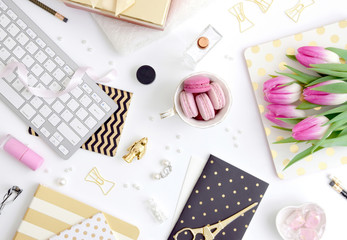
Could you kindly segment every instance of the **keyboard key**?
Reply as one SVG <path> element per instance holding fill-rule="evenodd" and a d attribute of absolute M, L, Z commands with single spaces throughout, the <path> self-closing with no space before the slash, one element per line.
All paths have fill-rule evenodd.
<path fill-rule="evenodd" d="M 64 71 L 70 76 L 73 75 L 74 72 L 69 66 L 65 65 L 64 67 Z"/>
<path fill-rule="evenodd" d="M 61 100 L 64 104 L 67 100 L 69 100 L 71 96 L 67 93 L 65 94 L 64 94 L 58 98 Z"/>
<path fill-rule="evenodd" d="M 79 138 L 69 126 L 64 123 L 61 123 L 57 128 L 58 131 L 69 141 L 74 145 L 77 145 L 81 139 Z"/>
<path fill-rule="evenodd" d="M 79 104 L 75 101 L 77 100 L 72 99 L 68 102 L 67 106 L 73 111 L 75 111 L 79 106 Z"/>
<path fill-rule="evenodd" d="M 14 90 L 4 81 L 0 81 L 0 94 L 2 94 L 8 101 L 11 104 L 16 108 L 18 109 L 19 108 L 24 104 L 25 100 Z"/>
<path fill-rule="evenodd" d="M 58 146 L 59 145 L 59 141 L 53 136 L 52 135 L 49 139 L 49 140 L 54 146 Z"/>
<path fill-rule="evenodd" d="M 102 100 L 101 99 L 96 93 L 94 93 L 90 96 L 98 103 Z"/>
<path fill-rule="evenodd" d="M 65 73 L 61 70 L 59 68 L 57 69 L 53 72 L 53 75 L 55 78 L 56 79 L 59 81 L 61 81 L 65 75 Z"/>
<path fill-rule="evenodd" d="M 20 19 L 18 19 L 17 22 L 18 26 L 23 29 L 23 30 L 27 28 L 27 25 Z"/>
<path fill-rule="evenodd" d="M 80 102 L 81 102 L 83 106 L 88 107 L 92 101 L 87 95 L 83 95 L 81 99 L 80 98 Z"/>
<path fill-rule="evenodd" d="M 55 59 L 56 63 L 62 67 L 65 63 L 60 57 L 56 56 Z"/>
<path fill-rule="evenodd" d="M 40 128 L 45 121 L 45 119 L 39 115 L 37 115 L 32 121 L 33 125 L 37 128 Z"/>
<path fill-rule="evenodd" d="M 88 116 L 88 112 L 82 108 L 81 108 L 76 112 L 76 116 L 80 119 L 83 120 Z"/>
<path fill-rule="evenodd" d="M 20 33 L 16 38 L 16 39 L 23 47 L 29 40 L 29 39 L 24 33 Z"/>
<path fill-rule="evenodd" d="M 21 59 L 24 55 L 26 53 L 23 48 L 22 48 L 19 46 L 18 46 L 13 50 L 13 54 L 19 59 Z"/>
<path fill-rule="evenodd" d="M 59 142 L 59 143 L 63 141 L 65 139 L 60 135 L 62 134 L 60 134 L 57 132 L 56 131 L 53 135 Z"/>
<path fill-rule="evenodd" d="M 47 45 L 46 44 L 41 38 L 37 38 L 36 41 L 37 44 L 42 48 L 43 48 Z"/>
<path fill-rule="evenodd" d="M 43 127 L 40 129 L 41 133 L 43 133 L 44 136 L 47 137 L 51 134 L 50 133 L 45 127 Z"/>
<path fill-rule="evenodd" d="M 31 69 L 31 70 L 36 76 L 40 76 L 44 70 L 40 65 L 36 64 Z"/>
<path fill-rule="evenodd" d="M 50 75 L 45 72 L 40 78 L 41 81 L 46 85 L 48 85 L 53 79 Z"/>
<path fill-rule="evenodd" d="M 7 35 L 7 34 L 1 27 L 0 29 L 0 41 L 3 41 Z"/>
<path fill-rule="evenodd" d="M 16 74 L 12 72 L 13 73 L 11 73 L 5 77 L 5 80 L 10 83 L 18 76 Z"/>
<path fill-rule="evenodd" d="M 11 37 L 7 37 L 4 42 L 3 42 L 6 47 L 10 50 L 12 50 L 16 44 L 16 43 Z"/>
<path fill-rule="evenodd" d="M 54 57 L 55 56 L 55 52 L 49 47 L 48 46 L 45 50 L 47 54 L 48 53 L 49 56 Z"/>
<path fill-rule="evenodd" d="M 82 86 L 82 90 L 83 88 L 88 94 L 92 93 L 92 89 L 86 84 L 83 84 Z"/>
<path fill-rule="evenodd" d="M 36 113 L 36 112 L 29 104 L 25 104 L 21 109 L 20 111 L 29 121 Z"/>
<path fill-rule="evenodd" d="M 11 21 L 6 15 L 1 15 L 0 18 L 0 25 L 5 28 Z"/>
<path fill-rule="evenodd" d="M 59 101 L 56 101 L 52 106 L 53 109 L 58 113 L 59 113 L 64 109 L 64 105 Z"/>
<path fill-rule="evenodd" d="M 39 97 L 35 96 L 30 102 L 34 108 L 38 109 L 43 103 L 43 102 Z"/>
<path fill-rule="evenodd" d="M 49 59 L 44 63 L 44 67 L 50 72 L 51 72 L 55 69 L 56 65 L 57 64 L 55 64 Z"/>
<path fill-rule="evenodd" d="M 79 98 L 83 92 L 79 87 L 74 87 L 76 88 L 72 89 L 70 93 L 76 98 Z"/>
<path fill-rule="evenodd" d="M 16 80 L 12 83 L 13 88 L 17 90 L 18 92 L 22 90 L 24 86 L 24 84 L 18 79 Z"/>
<path fill-rule="evenodd" d="M 38 80 L 31 74 L 29 74 L 28 77 L 28 85 L 31 86 L 35 86 L 38 82 Z"/>
<path fill-rule="evenodd" d="M 66 155 L 70 152 L 66 149 L 67 148 L 62 145 L 60 145 L 58 149 L 65 155 Z"/>
<path fill-rule="evenodd" d="M 5 4 L 0 0 L 0 8 L 5 11 L 8 7 L 7 6 L 6 4 Z"/>
<path fill-rule="evenodd" d="M 61 86 L 56 82 L 54 82 L 49 86 L 49 90 L 50 89 L 53 91 L 57 92 L 61 90 Z"/>
<path fill-rule="evenodd" d="M 10 54 L 5 48 L 1 48 L 0 51 L 0 57 L 4 62 L 8 57 L 9 59 Z"/>
<path fill-rule="evenodd" d="M 13 23 L 12 24 L 11 23 L 7 29 L 8 32 L 14 37 L 19 33 L 20 29 Z"/>
<path fill-rule="evenodd" d="M 21 93 L 21 94 L 26 100 L 30 100 L 33 95 L 26 87 Z"/>
<path fill-rule="evenodd" d="M 49 122 L 54 126 L 56 126 L 61 120 L 56 114 L 52 114 L 48 119 Z"/>
<path fill-rule="evenodd" d="M 31 42 L 25 47 L 27 51 L 28 50 L 31 54 L 34 54 L 38 49 L 37 45 L 35 43 Z"/>
<path fill-rule="evenodd" d="M 46 105 L 45 104 L 42 108 L 41 107 L 39 111 L 46 119 L 52 112 L 51 108 Z"/>
<path fill-rule="evenodd" d="M 91 130 L 97 123 L 97 121 L 91 117 L 88 117 L 86 121 L 85 122 L 85 123 Z"/>
<path fill-rule="evenodd" d="M 30 37 L 34 39 L 35 38 L 38 36 L 29 28 L 26 30 L 26 32 Z"/>
<path fill-rule="evenodd" d="M 47 55 L 45 53 L 40 50 L 41 51 L 37 51 L 39 52 L 35 55 L 35 59 L 36 59 L 41 63 L 42 63 L 47 59 Z"/>
<path fill-rule="evenodd" d="M 83 137 L 90 131 L 76 118 L 71 121 L 70 126 L 82 137 Z"/>
<path fill-rule="evenodd" d="M 90 108 L 88 110 L 99 120 L 101 120 L 105 115 L 105 114 L 96 104 L 92 104 Z"/>
<path fill-rule="evenodd" d="M 27 66 L 29 69 L 35 61 L 34 60 L 31 56 L 27 55 L 22 59 L 23 64 Z"/>
<path fill-rule="evenodd" d="M 18 19 L 17 18 L 17 16 L 12 10 L 8 10 L 7 13 L 10 18 L 14 20 Z"/>
<path fill-rule="evenodd" d="M 100 106 L 107 112 L 111 110 L 111 108 L 104 102 L 102 102 Z"/>
<path fill-rule="evenodd" d="M 67 122 L 68 122 L 72 119 L 73 115 L 69 110 L 65 110 L 61 115 L 62 118 Z"/>

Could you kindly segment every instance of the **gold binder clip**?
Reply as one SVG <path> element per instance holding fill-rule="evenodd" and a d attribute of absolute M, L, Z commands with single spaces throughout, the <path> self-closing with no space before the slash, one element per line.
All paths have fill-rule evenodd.
<path fill-rule="evenodd" d="M 115 185 L 115 183 L 107 180 L 102 177 L 96 167 L 94 167 L 87 175 L 85 178 L 85 181 L 93 182 L 93 183 L 97 184 L 102 191 L 104 195 L 107 195 L 112 189 Z"/>
<path fill-rule="evenodd" d="M 285 12 L 289 18 L 291 18 L 294 22 L 298 22 L 299 19 L 304 9 L 314 4 L 316 2 L 313 0 L 299 0 L 297 4 L 295 6 L 290 9 L 289 9 L 286 11 Z"/>
<path fill-rule="evenodd" d="M 257 4 L 263 13 L 266 13 L 272 4 L 273 2 L 273 0 L 247 0 L 256 4 Z"/>
<path fill-rule="evenodd" d="M 243 3 L 241 2 L 239 2 L 231 8 L 229 10 L 230 13 L 236 17 L 239 23 L 239 28 L 241 33 L 249 29 L 255 25 L 245 16 L 243 8 Z"/>

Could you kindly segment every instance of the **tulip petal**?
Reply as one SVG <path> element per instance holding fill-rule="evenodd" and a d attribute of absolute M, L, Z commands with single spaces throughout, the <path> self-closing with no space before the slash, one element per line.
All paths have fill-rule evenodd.
<path fill-rule="evenodd" d="M 292 127 L 293 126 L 285 122 L 278 119 L 277 120 L 278 116 L 277 116 L 271 112 L 268 112 L 264 114 L 265 117 L 272 122 L 281 127 L 288 128 Z"/>
<path fill-rule="evenodd" d="M 317 140 L 322 138 L 330 126 L 329 124 L 324 126 L 322 126 L 330 120 L 324 116 L 311 116 L 303 120 L 294 126 L 292 130 L 292 137 L 296 139 L 297 140 Z"/>
<path fill-rule="evenodd" d="M 299 54 L 296 55 L 296 59 L 297 59 L 299 63 L 308 68 L 312 67 L 309 65 L 314 64 L 321 64 L 328 63 L 328 62 L 320 58 L 312 57 L 313 56 L 304 55 L 299 53 Z"/>
<path fill-rule="evenodd" d="M 295 105 L 291 105 L 273 104 L 269 104 L 266 108 L 276 116 L 283 118 L 301 118 L 305 117 L 305 112 L 302 110 L 298 110 Z"/>

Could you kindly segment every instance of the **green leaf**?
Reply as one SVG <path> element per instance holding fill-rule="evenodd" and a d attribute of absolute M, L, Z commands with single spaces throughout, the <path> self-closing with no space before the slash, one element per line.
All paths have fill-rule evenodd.
<path fill-rule="evenodd" d="M 277 119 L 290 124 L 296 124 L 303 120 L 305 118 L 275 118 Z"/>
<path fill-rule="evenodd" d="M 332 93 L 347 93 L 347 84 L 346 82 L 343 82 L 339 83 L 334 83 L 326 85 L 315 87 L 311 89 L 313 90 L 325 92 Z"/>
<path fill-rule="evenodd" d="M 321 77 L 316 80 L 309 83 L 310 84 L 308 84 L 304 86 L 307 87 L 318 84 L 322 82 L 324 82 L 330 80 L 340 80 L 344 81 L 347 80 L 347 78 L 338 78 L 334 76 L 324 76 L 326 77 Z"/>
<path fill-rule="evenodd" d="M 309 70 L 315 71 L 319 73 L 320 73 L 333 76 L 345 78 L 347 77 L 347 72 L 342 72 L 334 71 L 326 69 L 318 68 L 312 68 Z"/>
<path fill-rule="evenodd" d="M 323 125 L 326 125 L 341 121 L 346 121 L 347 123 L 347 111 L 343 112 L 342 112 L 333 118 L 331 119 L 325 124 Z"/>
<path fill-rule="evenodd" d="M 279 76 L 275 75 L 272 75 L 270 74 L 268 75 L 272 78 L 275 78 Z"/>
<path fill-rule="evenodd" d="M 287 73 L 275 72 L 281 75 L 286 76 L 293 79 L 298 81 L 306 85 L 306 83 L 307 85 L 310 81 L 303 77 L 295 74 Z"/>
<path fill-rule="evenodd" d="M 289 54 L 285 55 L 290 59 L 294 61 L 298 61 L 297 60 L 295 55 L 287 55 Z"/>
<path fill-rule="evenodd" d="M 272 144 L 277 144 L 288 143 L 292 143 L 301 142 L 297 140 L 292 137 L 288 137 L 290 138 L 283 139 L 275 142 Z"/>
<path fill-rule="evenodd" d="M 321 146 L 321 147 L 325 147 L 342 146 L 347 146 L 347 135 L 345 134 L 343 135 L 342 135 L 336 138 L 326 140 Z"/>
<path fill-rule="evenodd" d="M 340 132 L 339 136 L 347 135 L 347 127 L 345 128 Z"/>
<path fill-rule="evenodd" d="M 342 104 L 344 105 L 341 105 L 332 109 L 329 110 L 322 113 L 318 114 L 318 116 L 328 115 L 332 114 L 339 113 L 346 111 L 347 111 L 347 104 Z"/>
<path fill-rule="evenodd" d="M 342 49 L 338 48 L 329 47 L 327 48 L 326 49 L 331 51 L 337 54 L 339 57 L 345 59 L 343 60 L 347 60 L 347 50 Z"/>
<path fill-rule="evenodd" d="M 285 167 L 283 170 L 287 169 L 290 166 L 297 162 L 305 157 L 309 156 L 310 155 L 315 152 L 319 151 L 319 150 L 323 149 L 323 147 L 319 147 L 314 150 L 313 151 L 314 146 L 312 146 L 310 147 L 296 155 Z"/>
<path fill-rule="evenodd" d="M 347 72 L 347 66 L 346 64 L 336 63 L 328 63 L 324 64 L 311 64 L 309 65 L 315 68 L 324 69 L 335 71 L 342 72 Z"/>
<path fill-rule="evenodd" d="M 297 107 L 295 108 L 298 109 L 304 110 L 311 109 L 318 107 L 321 107 L 321 105 L 314 104 L 306 101 L 305 100 Z"/>
<path fill-rule="evenodd" d="M 277 126 L 272 126 L 272 127 L 280 130 L 289 131 L 291 132 L 292 130 L 288 128 L 281 127 Z"/>
<path fill-rule="evenodd" d="M 293 72 L 306 79 L 311 82 L 312 81 L 317 79 L 319 77 L 311 75 L 310 75 L 296 69 L 287 65 L 284 65 Z"/>

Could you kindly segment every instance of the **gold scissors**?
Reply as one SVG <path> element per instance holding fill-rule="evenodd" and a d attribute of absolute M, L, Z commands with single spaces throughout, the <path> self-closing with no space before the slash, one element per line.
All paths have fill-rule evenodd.
<path fill-rule="evenodd" d="M 222 221 L 218 221 L 218 223 L 211 225 L 207 225 L 203 227 L 199 228 L 191 229 L 193 228 L 184 228 L 177 232 L 173 237 L 176 240 L 178 240 L 178 236 L 183 232 L 188 231 L 192 234 L 192 240 L 195 240 L 196 236 L 199 234 L 203 235 L 205 240 L 213 240 L 219 233 L 222 230 L 228 225 L 236 219 L 253 208 L 258 205 L 258 202 L 256 202 L 252 204 L 233 215 Z"/>

